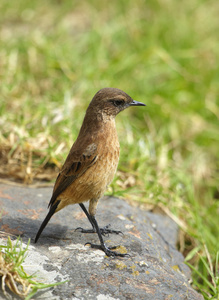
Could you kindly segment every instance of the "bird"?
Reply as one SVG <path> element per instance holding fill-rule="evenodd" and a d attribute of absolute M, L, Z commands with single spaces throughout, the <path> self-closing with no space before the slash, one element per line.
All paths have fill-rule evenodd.
<path fill-rule="evenodd" d="M 116 172 L 119 160 L 120 146 L 116 129 L 115 118 L 117 114 L 129 107 L 136 106 L 145 106 L 145 104 L 134 100 L 127 94 L 123 91 L 117 88 L 102 88 L 95 94 L 88 107 L 81 127 L 77 138 L 73 144 L 67 157 L 58 175 L 54 185 L 52 196 L 48 205 L 49 211 L 46 217 L 40 227 L 35 238 L 35 243 L 37 242 L 42 232 L 54 213 L 56 213 L 67 206 L 73 204 L 79 204 L 92 226 L 92 229 L 77 228 L 84 232 L 90 232 L 97 233 L 99 238 L 100 244 L 85 243 L 90 245 L 90 247 L 104 251 L 107 256 L 118 256 L 122 257 L 127 254 L 115 252 L 116 246 L 108 247 L 104 242 L 103 237 L 105 234 L 114 233 L 118 234 L 122 232 L 109 229 L 109 225 L 100 229 L 95 217 L 98 202 L 113 179 Z M 89 201 L 88 211 L 83 203 Z"/>

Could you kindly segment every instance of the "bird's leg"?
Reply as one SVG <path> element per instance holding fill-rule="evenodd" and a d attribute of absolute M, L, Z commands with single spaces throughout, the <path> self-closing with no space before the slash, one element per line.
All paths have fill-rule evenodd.
<path fill-rule="evenodd" d="M 97 232 L 91 216 L 88 212 L 86 208 L 83 203 L 79 203 L 80 206 L 84 212 L 92 226 L 92 229 L 84 229 L 80 227 L 79 227 L 75 229 L 76 231 L 79 230 L 83 233 L 95 233 Z M 102 227 L 104 228 L 98 228 L 100 229 L 101 235 L 106 235 L 111 233 L 116 234 L 122 234 L 122 232 L 121 231 L 117 231 L 115 230 L 109 229 L 110 225 L 109 223 L 109 225 Z"/>
<path fill-rule="evenodd" d="M 90 216 L 90 215 L 87 210 L 83 203 L 79 203 L 80 206 L 84 212 L 92 226 L 92 229 L 84 229 L 81 227 L 76 228 L 75 231 L 79 230 L 84 233 L 96 233 L 96 231 L 93 222 L 92 224 L 92 220 Z"/>
<path fill-rule="evenodd" d="M 111 257 L 119 256 L 121 257 L 130 256 L 127 254 L 120 253 L 113 251 L 110 250 L 115 249 L 119 246 L 109 247 L 107 247 L 104 242 L 103 239 L 101 232 L 101 231 L 96 220 L 94 216 L 90 215 L 90 217 L 92 221 L 92 226 L 93 224 L 96 230 L 96 234 L 97 232 L 100 241 L 100 245 L 89 243 L 89 242 L 85 244 L 85 245 L 89 244 L 91 247 L 92 248 L 98 249 L 104 251 L 107 256 L 113 256 Z"/>

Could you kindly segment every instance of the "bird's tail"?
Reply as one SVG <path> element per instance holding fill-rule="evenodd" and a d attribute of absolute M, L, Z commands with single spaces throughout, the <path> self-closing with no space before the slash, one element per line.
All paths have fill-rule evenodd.
<path fill-rule="evenodd" d="M 59 200 L 55 202 L 54 205 L 51 206 L 49 211 L 46 217 L 40 227 L 35 238 L 35 243 L 37 242 L 40 236 L 40 235 L 44 229 L 54 213 L 55 213 L 57 207 L 60 202 L 60 200 Z"/>

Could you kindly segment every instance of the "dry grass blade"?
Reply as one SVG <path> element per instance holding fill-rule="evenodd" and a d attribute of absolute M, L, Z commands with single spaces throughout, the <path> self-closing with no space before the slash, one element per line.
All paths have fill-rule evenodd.
<path fill-rule="evenodd" d="M 19 273 L 15 270 L 15 266 L 13 262 L 8 262 L 8 259 L 6 258 L 6 254 L 2 252 L 0 252 L 0 276 L 2 277 L 1 282 L 2 280 L 2 290 L 6 298 L 10 297 L 6 290 L 6 286 L 14 293 L 23 298 L 27 296 L 32 286 L 32 284 L 27 280 L 20 277 Z"/>
<path fill-rule="evenodd" d="M 30 138 L 25 141 L 21 146 L 16 141 L 16 136 L 11 142 L 10 138 L 2 140 L 0 144 L 0 178 L 8 178 L 20 182 L 27 184 L 31 184 L 34 180 L 43 181 L 49 181 L 53 180 L 56 176 L 58 168 L 60 167 L 60 163 L 53 157 L 50 154 L 46 153 L 52 138 L 47 136 L 41 137 L 37 136 L 36 138 Z M 55 155 L 60 154 L 60 144 L 54 151 Z M 63 147 L 63 143 L 61 146 Z"/>

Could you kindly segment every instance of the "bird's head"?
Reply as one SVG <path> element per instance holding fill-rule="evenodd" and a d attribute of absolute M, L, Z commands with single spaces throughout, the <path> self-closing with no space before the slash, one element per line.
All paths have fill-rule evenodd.
<path fill-rule="evenodd" d="M 145 106 L 145 104 L 134 100 L 127 94 L 121 90 L 116 88 L 104 88 L 100 90 L 99 90 L 94 96 L 90 104 L 88 109 L 90 110 L 91 109 L 98 114 L 102 114 L 104 116 L 115 117 L 118 113 L 131 106 Z"/>

